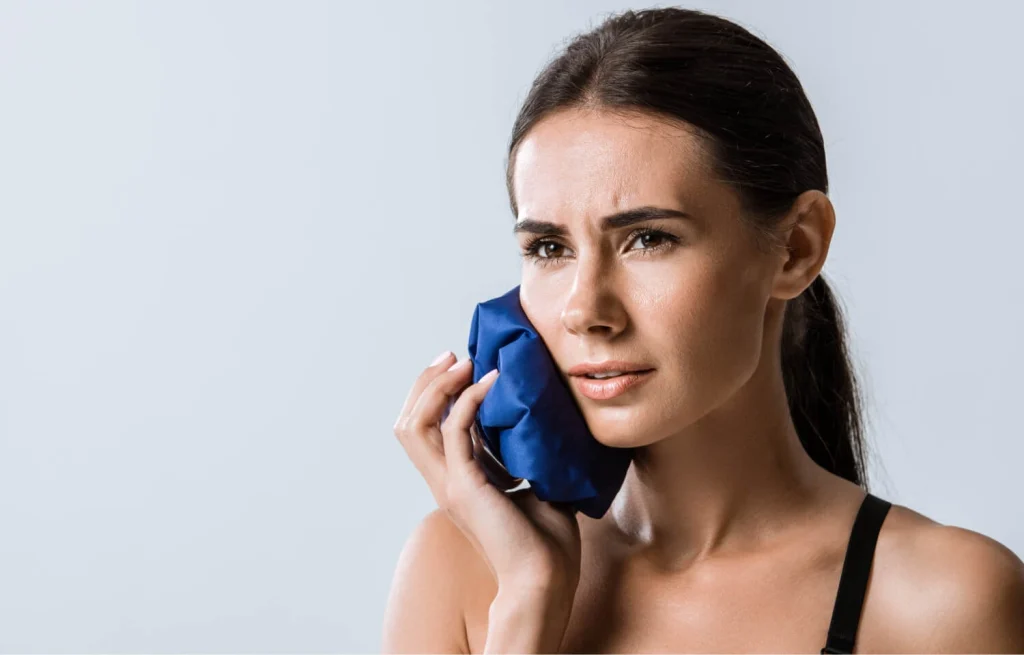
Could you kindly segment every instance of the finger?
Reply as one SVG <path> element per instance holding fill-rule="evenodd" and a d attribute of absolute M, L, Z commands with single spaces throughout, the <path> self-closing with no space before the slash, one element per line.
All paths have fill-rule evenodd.
<path fill-rule="evenodd" d="M 396 428 L 407 418 L 416 402 L 428 384 L 439 375 L 447 370 L 455 356 L 450 350 L 440 355 L 418 376 L 407 395 L 395 423 Z"/>
<path fill-rule="evenodd" d="M 432 379 L 425 387 L 416 401 L 406 420 L 406 424 L 409 430 L 414 433 L 424 433 L 429 430 L 438 430 L 441 422 L 441 416 L 445 409 L 450 397 L 458 393 L 471 380 L 472 366 L 472 360 L 467 358 L 455 364 Z M 440 439 L 439 431 L 436 436 Z"/>
<path fill-rule="evenodd" d="M 457 471 L 474 462 L 470 431 L 475 421 L 477 411 L 485 396 L 499 375 L 496 368 L 484 375 L 480 380 L 463 391 L 452 407 L 442 429 L 444 452 L 449 471 Z"/>
<path fill-rule="evenodd" d="M 468 364 L 472 361 L 468 359 L 437 375 L 426 385 L 409 414 L 403 420 L 400 426 L 396 427 L 396 432 L 407 453 L 430 486 L 436 497 L 443 493 L 443 489 L 446 469 L 442 438 L 439 427 L 440 420 L 439 415 L 446 405 L 448 397 L 466 384 L 466 371 L 472 369 Z"/>
<path fill-rule="evenodd" d="M 445 371 L 453 357 L 452 351 L 447 351 L 437 357 L 418 377 L 408 394 L 398 418 L 395 423 L 393 429 L 407 455 L 417 470 L 426 481 L 436 497 L 439 489 L 443 488 L 445 465 L 440 434 L 438 433 L 432 438 L 417 438 L 423 435 L 413 435 L 407 423 L 412 408 L 426 386 L 439 375 Z"/>

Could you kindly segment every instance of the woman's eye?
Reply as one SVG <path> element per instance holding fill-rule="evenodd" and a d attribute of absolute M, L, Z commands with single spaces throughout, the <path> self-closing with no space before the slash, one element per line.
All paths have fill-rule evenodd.
<path fill-rule="evenodd" d="M 553 242 L 544 242 L 538 245 L 538 253 L 540 253 L 542 257 L 550 258 L 551 257 L 557 256 L 557 249 L 561 247 L 561 245 Z"/>
<path fill-rule="evenodd" d="M 522 253 L 525 258 L 537 260 L 553 260 L 558 259 L 562 256 L 560 249 L 564 248 L 561 244 L 552 241 L 538 240 L 527 246 Z M 541 261 L 541 263 L 549 263 L 546 261 Z"/>
<path fill-rule="evenodd" d="M 647 229 L 640 232 L 634 237 L 631 243 L 641 243 L 645 246 L 642 248 L 631 248 L 630 250 L 636 249 L 639 250 L 656 250 L 667 246 L 671 242 L 677 242 L 679 239 L 665 232 Z"/>
<path fill-rule="evenodd" d="M 645 234 L 641 234 L 635 238 L 634 243 L 642 243 L 646 246 L 650 246 L 652 241 L 654 241 L 656 246 L 659 239 L 663 238 L 657 234 L 647 233 Z"/>

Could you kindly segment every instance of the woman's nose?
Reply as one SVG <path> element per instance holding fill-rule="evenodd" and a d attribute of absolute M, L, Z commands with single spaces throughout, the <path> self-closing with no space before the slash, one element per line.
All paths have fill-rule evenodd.
<path fill-rule="evenodd" d="M 611 276 L 596 265 L 582 266 L 577 266 L 576 275 L 565 302 L 561 317 L 563 323 L 567 330 L 576 335 L 596 335 L 613 336 L 625 330 L 627 321 L 626 313 L 620 301 Z"/>

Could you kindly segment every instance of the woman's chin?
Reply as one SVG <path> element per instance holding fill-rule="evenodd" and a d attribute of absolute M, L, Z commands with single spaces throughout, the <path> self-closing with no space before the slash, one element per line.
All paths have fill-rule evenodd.
<path fill-rule="evenodd" d="M 688 403 L 684 400 L 678 400 L 669 406 L 654 404 L 596 408 L 589 408 L 583 412 L 586 423 L 594 439 L 604 445 L 614 448 L 634 448 L 647 446 L 667 438 L 676 433 L 684 426 L 690 425 L 703 413 L 691 411 Z"/>
<path fill-rule="evenodd" d="M 633 438 L 626 437 L 618 438 L 599 437 L 595 434 L 595 439 L 600 443 L 607 447 L 621 449 L 627 449 L 647 445 L 640 440 Z"/>
<path fill-rule="evenodd" d="M 643 421 L 623 417 L 619 420 L 609 420 L 605 418 L 594 420 L 587 419 L 587 423 L 594 438 L 603 445 L 614 448 L 631 448 L 651 444 L 651 437 L 656 433 L 651 429 L 655 426 L 645 425 Z"/>

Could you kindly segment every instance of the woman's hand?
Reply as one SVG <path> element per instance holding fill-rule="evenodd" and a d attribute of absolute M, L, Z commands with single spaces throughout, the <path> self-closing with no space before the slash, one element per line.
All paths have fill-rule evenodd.
<path fill-rule="evenodd" d="M 474 438 L 473 430 L 477 409 L 498 375 L 496 369 L 471 385 L 472 360 L 466 359 L 448 368 L 455 358 L 449 351 L 424 370 L 412 386 L 393 430 L 430 489 L 436 501 L 484 558 L 500 589 L 491 613 L 506 617 L 522 617 L 523 621 L 534 621 L 536 612 L 543 609 L 554 623 L 566 622 L 579 577 L 580 559 L 580 530 L 573 510 L 539 500 L 530 490 L 508 494 L 491 483 L 483 468 L 487 463 L 481 439 Z M 557 650 L 565 624 L 544 627 L 549 648 Z M 457 398 L 442 423 L 444 411 L 453 397 Z"/>

